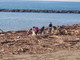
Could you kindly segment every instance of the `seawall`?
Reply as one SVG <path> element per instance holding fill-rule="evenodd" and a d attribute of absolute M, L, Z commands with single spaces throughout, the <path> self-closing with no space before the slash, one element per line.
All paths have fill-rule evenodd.
<path fill-rule="evenodd" d="M 75 10 L 77 11 L 67 10 L 31 10 L 19 9 L 0 9 L 0 12 L 31 12 L 44 13 L 75 13 L 80 14 L 80 11 Z"/>

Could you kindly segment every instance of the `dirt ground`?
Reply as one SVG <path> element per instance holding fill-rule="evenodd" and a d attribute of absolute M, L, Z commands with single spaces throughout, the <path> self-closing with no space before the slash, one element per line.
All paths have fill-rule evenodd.
<path fill-rule="evenodd" d="M 19 55 L 14 55 L 10 56 L 0 59 L 1 60 L 80 60 L 80 50 L 61 50 L 53 53 L 41 54 L 33 54 Z"/>
<path fill-rule="evenodd" d="M 59 32 L 55 32 L 58 30 L 54 30 L 54 32 L 50 34 L 51 33 L 45 34 L 39 34 L 35 36 L 30 36 L 32 35 L 28 36 L 26 35 L 26 31 L 25 30 L 23 31 L 12 31 L 4 32 L 0 33 L 0 60 L 33 60 L 31 59 L 36 60 L 54 60 L 52 59 L 57 60 L 80 60 L 80 24 L 77 24 L 75 25 L 61 26 L 61 31 Z"/>

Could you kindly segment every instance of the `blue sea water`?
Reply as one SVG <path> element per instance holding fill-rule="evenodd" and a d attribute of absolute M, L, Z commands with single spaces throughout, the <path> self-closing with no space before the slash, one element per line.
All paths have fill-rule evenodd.
<path fill-rule="evenodd" d="M 23 12 L 25 13 L 21 12 L 0 12 L 0 29 L 5 30 L 3 31 L 16 30 L 26 30 L 33 27 L 34 26 L 42 27 L 43 26 L 48 26 L 49 22 L 52 22 L 54 26 L 55 25 L 65 25 L 70 24 L 68 25 L 75 24 L 80 24 L 80 14 L 76 14 L 70 13 L 72 14 L 66 13 L 31 13 Z M 34 1 L 36 2 L 0 2 L 0 9 L 36 9 L 37 10 L 39 9 L 42 10 L 40 9 L 45 10 L 80 10 L 80 6 L 79 8 L 80 4 L 80 2 L 38 2 Z"/>
<path fill-rule="evenodd" d="M 43 10 L 80 10 L 80 2 L 63 2 L 49 1 L 24 1 L 16 2 L 18 1 L 14 2 L 0 2 L 0 9 L 31 9 L 40 10 L 38 9 Z"/>
<path fill-rule="evenodd" d="M 0 12 L 0 28 L 5 31 L 14 30 L 25 30 L 30 28 L 34 26 L 42 27 L 43 26 L 48 26 L 49 22 L 52 22 L 54 26 L 55 25 L 64 25 L 71 24 L 69 25 L 74 24 L 78 24 L 76 23 L 80 24 L 80 14 L 71 14 L 61 13 L 63 14 L 59 13 L 18 13 L 14 12 L 16 13 L 8 12 Z"/>

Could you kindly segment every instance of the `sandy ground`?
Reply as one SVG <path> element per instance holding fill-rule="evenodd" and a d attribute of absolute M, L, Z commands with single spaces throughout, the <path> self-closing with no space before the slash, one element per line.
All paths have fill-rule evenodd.
<path fill-rule="evenodd" d="M 41 54 L 34 54 L 20 55 L 15 55 L 1 59 L 0 60 L 80 60 L 80 50 L 70 50 L 72 51 L 68 50 L 60 50 L 62 51 L 58 51 L 53 53 Z"/>

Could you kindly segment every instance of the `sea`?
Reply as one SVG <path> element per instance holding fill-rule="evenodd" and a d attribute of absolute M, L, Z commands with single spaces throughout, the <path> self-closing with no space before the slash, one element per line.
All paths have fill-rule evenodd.
<path fill-rule="evenodd" d="M 72 13 L 40 13 L 26 12 L 0 12 L 0 29 L 2 29 L 4 31 L 11 31 L 16 30 L 14 31 L 21 30 L 27 30 L 33 27 L 34 26 L 41 28 L 43 26 L 47 27 L 51 21 L 53 25 L 57 26 L 60 25 L 58 26 L 65 25 L 80 24 L 80 14 Z M 80 11 L 80 2 L 61 2 L 57 1 L 59 2 L 55 1 L 17 1 L 13 2 L 9 1 L 11 2 L 7 1 L 9 2 L 5 1 L 7 2 L 0 2 L 0 9 L 26 9 L 30 10 L 28 9 L 37 10 L 69 10 Z"/>

